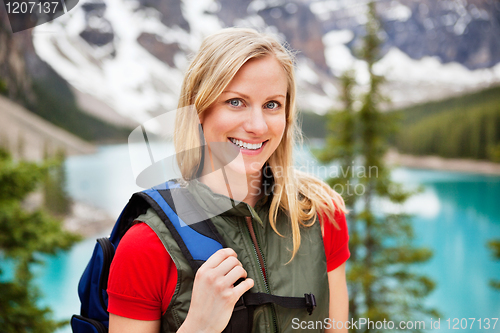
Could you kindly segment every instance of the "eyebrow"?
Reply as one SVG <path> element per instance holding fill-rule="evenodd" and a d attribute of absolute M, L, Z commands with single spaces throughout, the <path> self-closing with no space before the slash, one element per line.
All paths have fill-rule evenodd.
<path fill-rule="evenodd" d="M 244 98 L 247 99 L 249 99 L 249 96 L 242 93 L 241 93 L 234 91 L 226 90 L 222 92 L 222 94 L 229 93 L 233 93 L 239 95 Z M 273 99 L 279 97 L 286 98 L 285 96 L 281 94 L 276 94 L 278 95 L 275 95 L 267 97 L 267 99 Z"/>

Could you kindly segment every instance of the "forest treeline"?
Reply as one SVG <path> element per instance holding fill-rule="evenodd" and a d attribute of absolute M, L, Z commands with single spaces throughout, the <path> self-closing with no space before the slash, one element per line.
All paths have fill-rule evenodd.
<path fill-rule="evenodd" d="M 418 155 L 437 155 L 445 157 L 481 159 L 500 162 L 500 87 L 495 87 L 478 92 L 436 102 L 431 102 L 396 111 L 401 117 L 401 130 L 395 138 L 395 144 L 400 152 Z"/>
<path fill-rule="evenodd" d="M 83 111 L 77 104 L 76 99 L 67 82 L 54 71 L 49 68 L 46 75 L 43 80 L 32 79 L 31 92 L 34 98 L 28 98 L 23 92 L 13 100 L 21 104 L 29 110 L 50 122 L 87 141 L 96 142 L 125 142 L 132 129 L 121 126 L 111 124 L 95 117 Z M 6 82 L 0 75 L 0 94 L 9 97 L 9 88 L 5 82 Z"/>
<path fill-rule="evenodd" d="M 394 111 L 400 120 L 400 130 L 392 140 L 392 144 L 402 153 L 417 155 L 436 155 L 451 158 L 465 158 L 480 159 L 500 162 L 500 86 L 473 93 L 440 101 L 429 102 Z M 325 138 L 325 117 L 303 111 L 302 116 L 302 128 L 306 137 L 313 138 Z"/>
<path fill-rule="evenodd" d="M 33 89 L 36 96 L 36 102 L 30 105 L 29 109 L 35 113 L 56 125 L 63 128 L 87 141 L 101 142 L 110 141 L 125 141 L 130 133 L 130 129 L 108 123 L 93 116 L 81 110 L 77 104 L 74 94 L 70 89 L 67 82 L 56 73 L 52 71 L 51 75 L 47 75 L 43 82 L 34 80 L 33 85 Z"/>

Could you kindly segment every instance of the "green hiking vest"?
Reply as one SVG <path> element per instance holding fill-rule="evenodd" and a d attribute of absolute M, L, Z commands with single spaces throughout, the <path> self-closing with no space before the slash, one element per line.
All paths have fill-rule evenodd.
<path fill-rule="evenodd" d="M 290 259 L 293 246 L 291 229 L 287 214 L 279 213 L 277 220 L 277 229 L 284 237 L 278 236 L 270 226 L 268 216 L 271 197 L 265 194 L 257 203 L 254 208 L 243 202 L 210 219 L 224 239 L 228 247 L 234 249 L 249 277 L 255 281 L 254 287 L 249 291 L 268 293 L 281 296 L 303 297 L 305 293 L 313 293 L 316 298 L 317 307 L 310 316 L 305 309 L 287 309 L 275 304 L 265 304 L 255 308 L 252 332 L 297 332 L 298 323 L 305 321 L 310 322 L 325 321 L 329 314 L 329 291 L 326 262 L 320 224 L 316 223 L 310 228 L 301 228 L 301 244 L 299 250 L 292 261 L 286 264 Z M 162 242 L 177 268 L 178 278 L 173 297 L 161 321 L 161 332 L 176 332 L 186 318 L 190 304 L 194 275 L 191 267 L 167 228 L 152 208 L 136 219 L 149 225 Z M 187 188 L 201 207 L 210 214 L 212 208 L 226 206 L 232 201 L 228 197 L 212 192 L 210 188 L 196 180 L 190 182 Z M 260 266 L 260 262 L 247 223 L 251 223 L 259 249 L 263 258 L 267 279 L 266 283 Z M 307 332 L 323 332 L 319 328 Z"/>

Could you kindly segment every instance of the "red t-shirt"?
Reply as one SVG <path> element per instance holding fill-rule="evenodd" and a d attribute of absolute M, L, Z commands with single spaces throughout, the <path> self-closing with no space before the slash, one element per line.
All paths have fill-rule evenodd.
<path fill-rule="evenodd" d="M 150 227 L 143 223 L 138 223 L 129 229 L 121 241 L 111 265 L 108 284 L 108 311 L 119 316 L 140 320 L 158 320 L 166 310 L 174 293 L 177 281 L 177 271 L 174 263 L 158 237 Z M 340 228 L 338 231 L 331 223 L 324 224 L 324 231 L 323 240 L 327 262 L 327 269 L 329 273 L 342 264 L 349 258 L 350 254 L 348 247 L 348 233 L 345 214 L 336 212 L 335 219 Z"/>

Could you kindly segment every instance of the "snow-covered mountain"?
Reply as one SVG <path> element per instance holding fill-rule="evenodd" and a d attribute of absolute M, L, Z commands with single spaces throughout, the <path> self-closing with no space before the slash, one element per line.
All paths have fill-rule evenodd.
<path fill-rule="evenodd" d="M 356 69 L 358 81 L 363 84 L 367 82 L 366 64 L 352 55 L 359 46 L 365 20 L 366 0 L 298 0 L 292 1 L 270 0 L 81 0 L 79 4 L 66 15 L 36 28 L 33 32 L 33 41 L 37 54 L 51 66 L 84 96 L 91 96 L 107 104 L 119 113 L 140 123 L 162 112 L 175 109 L 182 79 L 190 55 L 195 52 L 205 36 L 227 26 L 242 26 L 275 33 L 297 50 L 297 72 L 299 91 L 299 106 L 321 114 L 337 104 L 338 78 L 343 71 L 352 68 Z M 379 2 L 378 9 L 384 21 L 384 55 L 374 68 L 388 77 L 387 91 L 396 106 L 404 105 L 443 97 L 488 86 L 500 82 L 500 3 L 492 0 L 396 0 Z"/>

